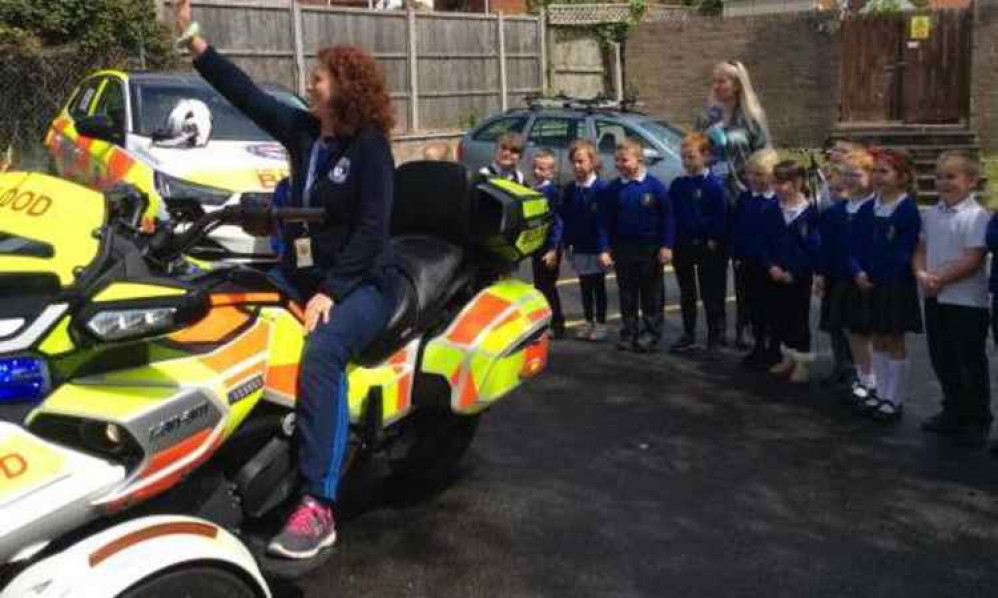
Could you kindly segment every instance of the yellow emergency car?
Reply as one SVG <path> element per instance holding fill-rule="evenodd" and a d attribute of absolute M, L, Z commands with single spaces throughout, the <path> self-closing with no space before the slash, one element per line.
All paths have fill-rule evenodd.
<path fill-rule="evenodd" d="M 252 194 L 269 197 L 277 183 L 288 174 L 288 164 L 285 149 L 243 115 L 196 74 L 100 71 L 84 79 L 51 125 L 46 137 L 53 173 L 102 191 L 120 182 L 131 183 L 150 195 L 150 208 L 143 222 L 150 226 L 156 217 L 165 218 L 175 210 L 214 210 L 224 205 L 238 203 L 242 197 Z M 251 238 L 235 227 L 220 227 L 200 249 L 200 257 L 256 261 L 273 258 L 269 240 Z M 289 105 L 304 107 L 303 102 L 291 92 L 274 85 L 263 85 L 265 90 Z"/>

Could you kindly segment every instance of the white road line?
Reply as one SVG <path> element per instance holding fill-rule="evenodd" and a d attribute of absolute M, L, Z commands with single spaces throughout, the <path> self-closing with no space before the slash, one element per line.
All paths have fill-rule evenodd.
<path fill-rule="evenodd" d="M 559 279 L 556 284 L 556 286 L 564 286 L 569 285 L 578 284 L 579 280 L 576 276 L 575 278 Z M 611 280 L 616 279 L 616 273 L 609 273 L 605 276 L 607 280 Z M 665 272 L 670 273 L 674 271 L 672 266 L 666 266 L 664 270 Z"/>
<path fill-rule="evenodd" d="M 567 321 L 565 325 L 568 328 L 578 327 L 586 323 L 586 320 L 582 319 L 576 320 Z M 664 308 L 666 313 L 673 313 L 681 309 L 680 305 L 668 305 Z M 619 314 L 612 315 L 608 315 L 607 320 L 609 321 L 613 320 L 614 321 L 619 320 L 621 316 Z M 736 300 L 735 296 L 729 296 L 726 300 L 727 304 L 733 302 Z M 698 301 L 698 306 L 703 304 Z"/>

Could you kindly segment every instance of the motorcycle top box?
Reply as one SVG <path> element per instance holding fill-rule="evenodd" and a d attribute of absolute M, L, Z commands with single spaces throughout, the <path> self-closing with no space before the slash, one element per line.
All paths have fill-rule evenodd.
<path fill-rule="evenodd" d="M 553 217 L 553 211 L 546 198 L 542 194 L 517 183 L 502 179 L 489 179 L 475 185 L 477 211 L 473 220 L 474 234 L 491 255 L 509 263 L 516 263 L 540 249 L 545 242 Z"/>

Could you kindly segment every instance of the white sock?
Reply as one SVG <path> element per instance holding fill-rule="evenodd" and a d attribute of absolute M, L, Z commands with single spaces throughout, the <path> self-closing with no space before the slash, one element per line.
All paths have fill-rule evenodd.
<path fill-rule="evenodd" d="M 894 405 L 902 405 L 906 397 L 908 376 L 909 362 L 907 358 L 899 360 L 890 359 L 889 363 L 891 372 L 891 399 Z"/>
<path fill-rule="evenodd" d="M 890 382 L 889 358 L 887 354 L 879 351 L 874 350 L 870 352 L 872 365 L 871 370 L 871 383 L 867 386 L 876 390 L 879 398 L 889 400 Z"/>
<path fill-rule="evenodd" d="M 873 363 L 871 363 L 870 367 L 867 371 L 863 371 L 861 368 L 857 368 L 857 374 L 859 381 L 865 388 L 870 389 L 874 388 L 875 382 L 875 377 Z M 875 362 L 872 358 L 871 362 Z"/>

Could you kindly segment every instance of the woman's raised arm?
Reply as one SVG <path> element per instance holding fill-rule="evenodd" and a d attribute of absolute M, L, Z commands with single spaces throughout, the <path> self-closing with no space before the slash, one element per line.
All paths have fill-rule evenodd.
<path fill-rule="evenodd" d="M 260 88 L 238 67 L 211 47 L 202 36 L 197 24 L 192 21 L 191 15 L 190 0 L 176 0 L 176 25 L 179 37 L 177 42 L 189 48 L 194 58 L 193 65 L 200 75 L 238 109 L 283 145 L 288 146 L 295 132 L 313 126 L 318 134 L 318 121 L 307 111 L 288 106 Z"/>

